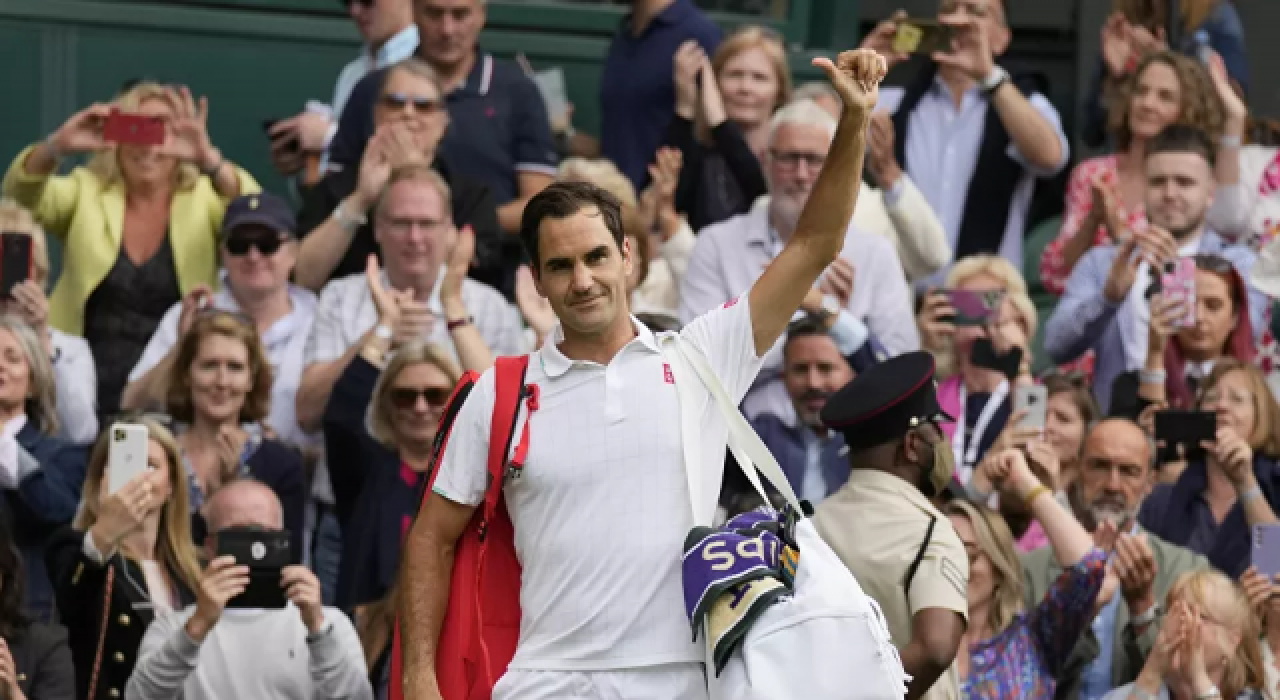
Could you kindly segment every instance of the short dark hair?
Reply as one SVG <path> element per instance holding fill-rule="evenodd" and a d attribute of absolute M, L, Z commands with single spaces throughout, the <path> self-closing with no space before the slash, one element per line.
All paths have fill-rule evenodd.
<path fill-rule="evenodd" d="M 589 207 L 596 208 L 621 251 L 625 238 L 620 201 L 607 191 L 590 183 L 580 182 L 558 182 L 552 184 L 530 199 L 523 212 L 520 233 L 520 237 L 534 266 L 535 273 L 540 269 L 539 246 L 540 226 L 545 219 L 565 219 Z"/>
<path fill-rule="evenodd" d="M 1164 129 L 1151 140 L 1147 147 L 1147 157 L 1164 153 L 1194 153 L 1204 158 L 1209 165 L 1211 169 L 1216 166 L 1216 149 L 1212 140 L 1202 129 L 1183 124 L 1172 124 Z"/>
<path fill-rule="evenodd" d="M 811 314 L 806 314 L 790 322 L 788 326 L 783 348 L 784 353 L 793 341 L 800 338 L 816 336 L 831 337 L 830 333 L 823 323 Z"/>

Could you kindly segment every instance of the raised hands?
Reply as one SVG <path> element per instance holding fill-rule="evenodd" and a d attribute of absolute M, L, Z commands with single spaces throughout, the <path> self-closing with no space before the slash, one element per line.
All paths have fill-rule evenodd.
<path fill-rule="evenodd" d="M 214 147 L 209 137 L 207 124 L 209 107 L 207 97 L 201 97 L 196 101 L 186 86 L 168 90 L 167 100 L 173 115 L 168 124 L 166 141 L 160 150 L 165 154 L 187 163 L 195 164 L 204 172 L 208 173 L 222 162 L 222 156 Z"/>
<path fill-rule="evenodd" d="M 1253 471 L 1253 452 L 1251 446 L 1231 427 L 1223 426 L 1216 431 L 1216 440 L 1202 444 L 1208 450 L 1211 458 L 1222 470 L 1234 486 L 1238 494 L 1243 494 L 1257 485 L 1256 478 Z"/>
<path fill-rule="evenodd" d="M 189 636 L 196 642 L 202 642 L 209 632 L 218 622 L 228 601 L 245 591 L 250 581 L 250 572 L 248 566 L 236 564 L 235 557 L 225 555 L 215 558 L 206 568 L 197 587 L 197 600 L 195 612 L 187 621 L 186 630 Z"/>
<path fill-rule="evenodd" d="M 1145 534 L 1122 533 L 1116 538 L 1115 549 L 1112 555 L 1111 565 L 1120 582 L 1122 593 L 1132 615 L 1138 615 L 1149 609 L 1155 602 L 1153 587 L 1157 571 L 1157 567 Z"/>
<path fill-rule="evenodd" d="M 657 151 L 654 162 L 648 166 L 650 183 L 640 196 L 640 213 L 651 230 L 659 230 L 664 243 L 677 233 L 682 220 L 676 209 L 675 201 L 678 184 L 683 164 L 683 153 L 678 149 L 664 146 Z"/>
<path fill-rule="evenodd" d="M 884 57 L 872 49 L 857 49 L 841 52 L 834 61 L 825 57 L 814 58 L 811 64 L 823 70 L 842 99 L 845 113 L 865 118 L 871 114 L 878 101 L 880 84 L 887 73 L 888 65 Z"/>
<path fill-rule="evenodd" d="M 820 280 L 819 288 L 822 292 L 835 298 L 842 308 L 847 307 L 853 292 L 855 279 L 855 269 L 850 261 L 842 256 L 836 258 L 834 262 L 830 265 Z"/>
<path fill-rule="evenodd" d="M 905 10 L 899 9 L 887 19 L 880 22 L 863 40 L 861 48 L 877 51 L 886 61 L 886 70 L 910 58 L 909 54 L 895 51 L 893 47 L 899 24 L 908 17 Z"/>
<path fill-rule="evenodd" d="M 1148 331 L 1148 357 L 1162 357 L 1167 346 L 1168 340 L 1178 332 L 1180 321 L 1186 317 L 1188 312 L 1188 306 L 1185 299 L 1167 297 L 1163 294 L 1157 294 L 1152 297 L 1150 304 L 1150 317 Z"/>
<path fill-rule="evenodd" d="M 440 297 L 443 305 L 447 309 L 451 304 L 462 304 L 462 287 L 474 258 L 475 244 L 475 234 L 472 226 L 468 225 L 458 231 L 447 262 L 446 272 L 441 285 Z"/>
<path fill-rule="evenodd" d="M 515 287 L 515 294 L 518 307 L 525 320 L 534 331 L 539 342 L 549 334 L 558 321 L 549 301 L 538 291 L 530 268 L 526 265 L 522 265 L 517 269 Z"/>
<path fill-rule="evenodd" d="M 888 189 L 894 186 L 902 175 L 902 170 L 895 153 L 895 130 L 892 119 L 888 112 L 883 110 L 873 113 L 869 130 L 869 157 L 867 161 L 868 168 L 880 189 Z"/>
<path fill-rule="evenodd" d="M 413 289 L 397 290 L 388 287 L 383 283 L 381 271 L 376 256 L 371 254 L 367 260 L 366 273 L 366 280 L 379 317 L 378 325 L 390 328 L 392 332 L 391 347 L 395 349 L 412 340 L 427 338 L 436 320 L 435 316 L 423 302 L 417 300 Z"/>
<path fill-rule="evenodd" d="M 103 127 L 113 108 L 109 105 L 99 103 L 90 106 L 78 112 L 71 117 L 51 135 L 47 142 L 56 156 L 62 156 L 95 152 L 105 149 L 108 145 L 103 136 Z"/>
<path fill-rule="evenodd" d="M 939 21 L 954 30 L 951 52 L 934 52 L 931 57 L 934 62 L 940 66 L 949 66 L 962 72 L 976 82 L 982 83 L 991 73 L 995 65 L 994 55 L 987 36 L 981 24 L 981 20 L 971 16 L 963 18 L 944 16 Z"/>
<path fill-rule="evenodd" d="M 673 78 L 676 95 L 675 109 L 677 114 L 683 118 L 691 121 L 695 118 L 698 107 L 698 77 L 702 74 L 703 66 L 707 61 L 707 54 L 695 40 L 690 39 L 684 42 L 677 50 L 673 60 Z"/>
<path fill-rule="evenodd" d="M 1091 211 L 1095 216 L 1095 220 L 1101 222 L 1105 227 L 1109 236 L 1113 242 L 1120 242 L 1128 239 L 1131 235 L 1126 221 L 1121 212 L 1120 200 L 1114 179 L 1104 175 L 1098 175 L 1091 182 L 1091 190 L 1092 202 Z"/>
<path fill-rule="evenodd" d="M 1132 27 L 1122 12 L 1116 11 L 1110 15 L 1100 31 L 1100 50 L 1104 62 L 1110 75 L 1115 78 L 1122 78 L 1127 72 L 1134 57 L 1130 37 Z"/>
<path fill-rule="evenodd" d="M 1222 104 L 1229 128 L 1242 130 L 1248 114 L 1248 107 L 1231 84 L 1224 61 L 1217 52 L 1210 52 L 1208 70 L 1212 79 L 1215 90 Z"/>
<path fill-rule="evenodd" d="M 216 437 L 216 452 L 219 464 L 222 483 L 233 481 L 238 476 L 242 456 L 248 440 L 248 434 L 237 425 L 230 425 L 221 427 Z"/>
<path fill-rule="evenodd" d="M 923 348 L 935 352 L 947 350 L 951 346 L 956 330 L 953 320 L 957 313 L 946 292 L 941 290 L 933 289 L 926 292 L 920 311 L 917 313 L 916 322 L 920 333 Z"/>
<path fill-rule="evenodd" d="M 101 481 L 97 518 L 90 531 L 95 547 L 105 556 L 110 554 L 125 537 L 140 529 L 149 513 L 160 505 L 147 474 L 143 473 L 134 477 L 114 494 L 107 495 L 105 478 Z"/>

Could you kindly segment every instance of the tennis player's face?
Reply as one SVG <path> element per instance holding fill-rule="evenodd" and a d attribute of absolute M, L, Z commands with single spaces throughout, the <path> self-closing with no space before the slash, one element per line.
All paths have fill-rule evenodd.
<path fill-rule="evenodd" d="M 593 207 L 587 207 L 563 219 L 549 218 L 542 220 L 538 243 L 539 271 L 535 279 L 539 292 L 548 299 L 566 333 L 587 336 L 601 335 L 629 314 L 627 280 L 633 265 L 630 246 L 625 240 L 620 248 L 598 210 Z"/>

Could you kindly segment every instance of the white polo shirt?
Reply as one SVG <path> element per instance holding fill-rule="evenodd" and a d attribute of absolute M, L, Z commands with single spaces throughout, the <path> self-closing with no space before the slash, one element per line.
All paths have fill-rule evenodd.
<path fill-rule="evenodd" d="M 701 645 L 695 644 L 684 608 L 680 563 L 684 540 L 694 522 L 688 478 L 684 467 L 680 403 L 675 381 L 699 382 L 695 374 L 674 372 L 658 347 L 661 339 L 633 318 L 638 335 L 606 365 L 567 359 L 556 346 L 564 338 L 559 328 L 531 359 L 526 380 L 539 385 L 539 406 L 529 418 L 529 452 L 522 476 L 505 485 L 506 504 L 515 528 L 515 546 L 522 565 L 520 640 L 511 669 L 589 671 L 622 669 L 704 660 Z M 434 487 L 443 498 L 474 506 L 483 500 L 494 388 L 493 371 L 483 374 L 458 415 Z M 759 370 L 746 296 L 695 319 L 681 331 L 683 338 L 700 349 L 730 395 L 740 401 Z M 715 403 L 699 383 L 702 395 L 694 403 L 702 484 L 719 483 L 723 468 L 727 428 Z"/>

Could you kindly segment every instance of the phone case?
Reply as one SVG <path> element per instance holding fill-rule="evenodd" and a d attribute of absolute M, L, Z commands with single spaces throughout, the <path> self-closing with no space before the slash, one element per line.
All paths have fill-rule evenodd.
<path fill-rule="evenodd" d="M 1187 312 L 1185 316 L 1178 321 L 1177 326 L 1181 328 L 1193 326 L 1195 322 L 1195 280 L 1196 268 L 1194 260 L 1190 258 L 1181 258 L 1172 264 L 1172 270 L 1166 270 L 1161 277 L 1162 294 L 1165 299 L 1174 300 L 1179 300 L 1185 303 Z"/>
<path fill-rule="evenodd" d="M 968 290 L 957 289 L 948 291 L 950 305 L 956 310 L 955 324 L 963 326 L 983 325 L 993 316 L 1003 300 L 1003 292 L 999 291 L 976 292 Z"/>
<path fill-rule="evenodd" d="M 217 556 L 233 556 L 238 564 L 250 567 L 250 581 L 244 592 L 228 601 L 227 608 L 267 609 L 284 607 L 288 600 L 280 584 L 281 570 L 292 563 L 290 534 L 287 530 L 269 531 L 246 528 L 231 528 L 217 534 Z"/>
<path fill-rule="evenodd" d="M 1026 410 L 1027 414 L 1018 424 L 1018 428 L 1043 430 L 1047 419 L 1047 407 L 1048 397 L 1047 388 L 1040 385 L 1035 386 L 1019 387 L 1015 390 L 1014 407 L 1015 412 Z"/>
<path fill-rule="evenodd" d="M 1280 571 L 1280 524 L 1260 524 L 1253 527 L 1252 563 L 1258 573 L 1269 579 L 1273 580 Z"/>
<path fill-rule="evenodd" d="M 32 237 L 22 233 L 2 233 L 0 237 L 0 298 L 9 298 L 12 294 L 13 289 L 20 284 L 31 278 L 32 266 Z"/>
<path fill-rule="evenodd" d="M 165 140 L 165 125 L 163 119 L 159 117 L 122 113 L 118 111 L 112 111 L 106 119 L 103 130 L 103 138 L 108 142 L 144 145 L 162 145 Z"/>
<path fill-rule="evenodd" d="M 893 48 L 895 52 L 905 53 L 930 54 L 941 51 L 949 51 L 951 40 L 951 28 L 931 20 L 908 20 L 899 23 L 893 41 Z"/>
<path fill-rule="evenodd" d="M 1214 440 L 1216 436 L 1217 422 L 1216 414 L 1202 411 L 1165 410 L 1156 412 L 1154 418 L 1155 438 L 1158 443 L 1164 443 L 1166 451 L 1164 455 L 1174 454 L 1176 459 L 1176 447 L 1180 445 L 1184 448 L 1184 455 L 1189 459 L 1194 459 L 1204 454 L 1204 449 L 1200 444 L 1205 441 Z"/>
<path fill-rule="evenodd" d="M 111 426 L 111 439 L 108 450 L 107 476 L 108 480 L 108 493 L 113 494 L 139 474 L 145 473 L 148 468 L 148 450 L 149 434 L 145 426 L 136 424 L 116 423 Z"/>

